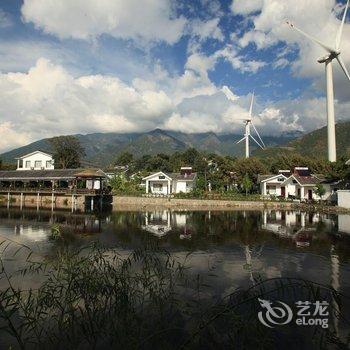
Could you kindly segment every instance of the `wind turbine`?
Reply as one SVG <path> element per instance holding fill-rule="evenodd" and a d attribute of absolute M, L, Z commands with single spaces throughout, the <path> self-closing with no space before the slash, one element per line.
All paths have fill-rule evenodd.
<path fill-rule="evenodd" d="M 350 81 L 350 76 L 340 55 L 341 54 L 340 47 L 343 29 L 350 0 L 347 0 L 347 2 L 340 27 L 337 34 L 335 42 L 335 47 L 331 47 L 323 43 L 314 37 L 306 33 L 297 27 L 292 23 L 287 20 L 287 24 L 300 33 L 312 41 L 320 45 L 323 49 L 327 51 L 327 55 L 323 57 L 318 59 L 318 63 L 325 63 L 326 78 L 327 84 L 327 123 L 328 145 L 328 159 L 331 163 L 336 161 L 336 145 L 335 124 L 334 101 L 333 76 L 332 63 L 333 59 L 336 59 L 347 77 Z"/>
<path fill-rule="evenodd" d="M 250 138 L 261 148 L 264 149 L 265 145 L 257 130 L 252 121 L 252 114 L 254 98 L 254 94 L 253 92 L 252 96 L 249 113 L 249 118 L 245 119 L 243 119 L 245 124 L 245 133 L 243 138 L 236 143 L 238 144 L 245 140 L 245 152 L 246 158 L 249 158 L 250 154 L 249 144 Z M 256 133 L 260 142 L 257 141 L 252 135 L 250 131 L 250 126 L 252 126 Z"/>

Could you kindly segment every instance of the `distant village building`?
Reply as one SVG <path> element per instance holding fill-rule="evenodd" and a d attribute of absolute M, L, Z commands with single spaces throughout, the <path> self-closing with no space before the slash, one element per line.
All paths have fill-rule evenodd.
<path fill-rule="evenodd" d="M 311 174 L 310 170 L 306 167 L 295 167 L 292 172 L 288 170 L 280 170 L 278 174 L 258 175 L 258 182 L 260 185 L 260 191 L 263 196 L 273 196 L 285 198 L 296 198 L 302 200 L 317 200 L 321 199 L 316 192 L 316 186 L 321 183 L 326 192 L 322 197 L 323 200 L 331 200 L 333 192 L 332 182 L 325 179 L 323 175 L 317 174 Z"/>
<path fill-rule="evenodd" d="M 17 170 L 53 170 L 54 168 L 54 163 L 53 156 L 50 154 L 38 150 L 25 155 L 24 155 L 20 157 L 16 158 L 17 162 Z"/>
<path fill-rule="evenodd" d="M 33 194 L 42 195 L 55 193 L 55 195 L 69 196 L 78 194 L 94 196 L 106 193 L 107 189 L 103 187 L 106 175 L 102 170 L 95 168 L 65 169 L 54 169 L 54 162 L 51 155 L 41 151 L 36 151 L 17 158 L 17 170 L 4 171 L 0 171 L 0 195 L 5 194 L 10 200 L 10 195 L 20 195 L 22 200 L 24 195 L 28 196 Z"/>
<path fill-rule="evenodd" d="M 149 193 L 163 195 L 167 195 L 177 193 L 188 193 L 194 189 L 196 181 L 197 174 L 193 172 L 191 167 L 181 167 L 180 172 L 178 173 L 172 173 L 158 172 L 150 175 L 142 179 L 145 183 L 146 193 Z"/>

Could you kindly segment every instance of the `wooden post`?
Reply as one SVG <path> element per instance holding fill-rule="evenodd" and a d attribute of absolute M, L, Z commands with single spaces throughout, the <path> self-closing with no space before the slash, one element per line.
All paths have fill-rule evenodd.
<path fill-rule="evenodd" d="M 22 211 L 23 205 L 23 193 L 21 193 L 20 196 L 20 208 Z"/>
<path fill-rule="evenodd" d="M 92 195 L 91 200 L 91 211 L 95 210 L 94 209 L 94 198 Z"/>
<path fill-rule="evenodd" d="M 52 208 L 51 208 L 53 212 L 54 208 L 54 191 L 52 191 L 52 199 L 51 197 L 52 201 Z"/>
<path fill-rule="evenodd" d="M 9 210 L 11 198 L 10 196 L 10 192 L 8 192 L 7 201 L 7 207 Z"/>
<path fill-rule="evenodd" d="M 75 198 L 74 200 L 74 195 L 72 195 L 71 200 L 71 210 L 73 213 L 74 209 L 74 202 Z"/>
<path fill-rule="evenodd" d="M 37 194 L 37 212 L 39 209 L 40 195 L 39 191 Z"/>

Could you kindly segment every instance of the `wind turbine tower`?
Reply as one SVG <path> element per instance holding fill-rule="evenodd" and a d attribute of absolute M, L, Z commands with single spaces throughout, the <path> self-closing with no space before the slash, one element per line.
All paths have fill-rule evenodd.
<path fill-rule="evenodd" d="M 327 53 L 327 55 L 323 57 L 318 59 L 319 63 L 325 64 L 326 77 L 327 105 L 327 124 L 328 146 L 328 159 L 331 163 L 336 161 L 336 143 L 335 124 L 334 101 L 333 76 L 332 63 L 333 59 L 336 59 L 348 79 L 350 80 L 350 76 L 340 55 L 341 53 L 340 47 L 343 29 L 350 0 L 347 0 L 345 10 L 343 16 L 336 38 L 334 47 L 331 47 L 323 43 L 314 37 L 306 33 L 297 27 L 292 23 L 287 20 L 287 24 L 307 38 L 321 46 Z"/>
<path fill-rule="evenodd" d="M 265 145 L 252 120 L 252 114 L 254 99 L 254 94 L 253 92 L 252 96 L 249 113 L 249 117 L 247 119 L 243 119 L 243 120 L 245 124 L 245 133 L 243 138 L 236 143 L 238 144 L 243 141 L 245 141 L 245 157 L 248 158 L 250 157 L 250 137 L 260 148 L 265 149 Z M 253 135 L 252 136 L 250 127 L 252 126 L 258 137 L 259 141 L 257 141 Z"/>

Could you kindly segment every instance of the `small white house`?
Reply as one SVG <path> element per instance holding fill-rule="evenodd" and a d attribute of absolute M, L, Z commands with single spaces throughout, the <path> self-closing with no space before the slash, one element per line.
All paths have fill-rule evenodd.
<path fill-rule="evenodd" d="M 284 170 L 275 175 L 258 175 L 258 181 L 260 184 L 261 194 L 264 196 L 273 196 L 287 198 L 297 198 L 301 200 L 318 200 L 322 199 L 316 194 L 316 186 L 321 183 L 324 188 L 326 193 L 322 197 L 323 200 L 330 200 L 333 193 L 331 183 L 324 180 L 322 175 L 311 174 L 307 167 L 295 167 L 293 173 L 285 171 Z"/>
<path fill-rule="evenodd" d="M 258 182 L 260 183 L 261 193 L 262 195 L 267 196 L 267 195 L 274 196 L 280 196 L 284 197 L 285 195 L 285 186 L 281 185 L 287 180 L 287 176 L 283 173 L 279 171 L 279 174 L 273 175 L 259 175 L 258 178 Z"/>
<path fill-rule="evenodd" d="M 182 167 L 179 173 L 172 173 L 158 172 L 150 175 L 142 179 L 145 183 L 146 193 L 158 194 L 163 195 L 167 195 L 177 193 L 188 193 L 194 189 L 196 180 L 197 174 L 192 172 L 192 168 L 188 167 Z"/>
<path fill-rule="evenodd" d="M 54 163 L 53 156 L 50 154 L 40 151 L 35 151 L 33 152 L 25 155 L 21 157 L 17 158 L 17 170 L 53 170 L 54 168 Z"/>

